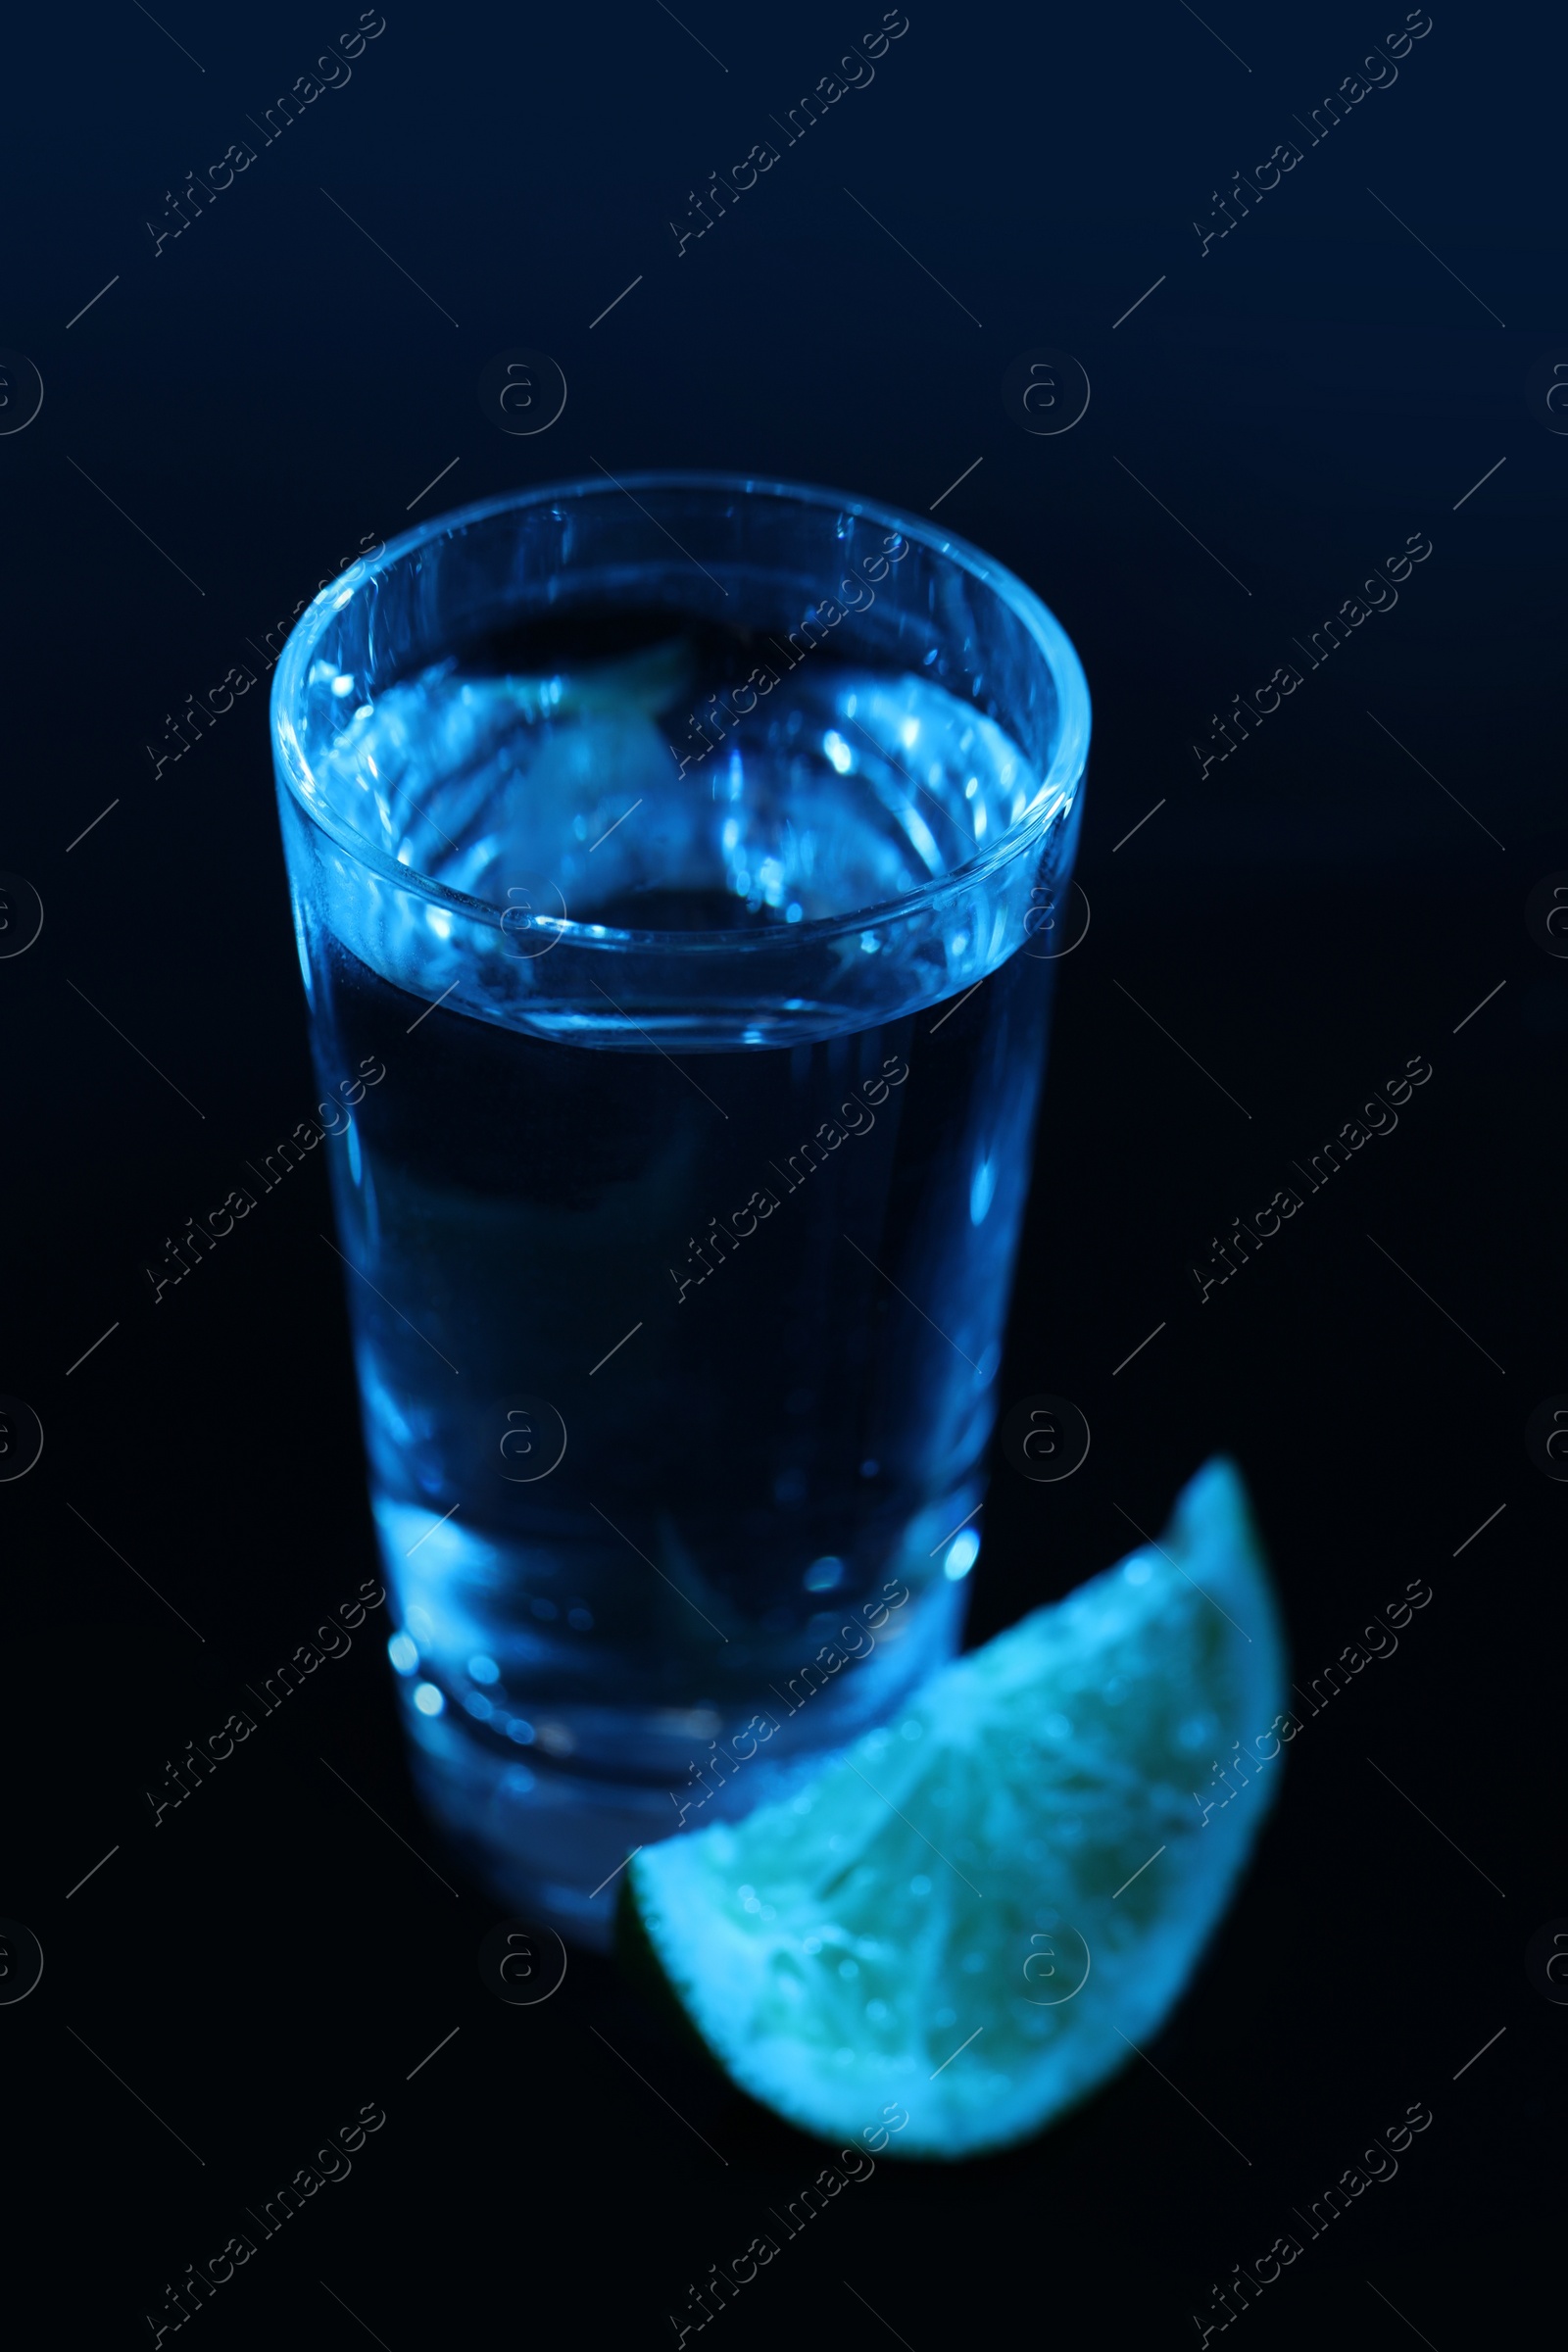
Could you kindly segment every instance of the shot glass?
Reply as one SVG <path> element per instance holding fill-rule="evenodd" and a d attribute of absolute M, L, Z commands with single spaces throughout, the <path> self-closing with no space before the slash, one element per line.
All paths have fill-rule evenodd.
<path fill-rule="evenodd" d="M 1029 588 L 971 546 L 865 498 L 757 479 L 663 474 L 531 489 L 432 520 L 346 572 L 302 616 L 277 666 L 271 709 L 279 810 L 318 1076 L 348 1113 L 328 1150 L 375 1525 L 397 1626 L 390 1644 L 421 1796 L 474 1871 L 506 1904 L 588 1944 L 608 1938 L 618 1864 L 633 1846 L 751 1808 L 883 1715 L 956 1649 L 968 1588 L 1090 738 L 1089 691 L 1069 639 Z"/>

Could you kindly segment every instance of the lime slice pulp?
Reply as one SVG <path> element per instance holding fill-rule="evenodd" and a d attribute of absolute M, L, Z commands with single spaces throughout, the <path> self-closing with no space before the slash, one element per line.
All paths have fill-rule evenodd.
<path fill-rule="evenodd" d="M 1278 1785 L 1286 1672 L 1271 1586 L 1237 1471 L 1215 1459 L 1183 1490 L 1164 1537 L 939 1673 L 897 1721 L 860 1739 L 793 1797 L 642 1851 L 629 1867 L 623 1900 L 703 2041 L 742 2088 L 805 2130 L 917 2157 L 957 2158 L 1006 2145 L 1037 2131 L 1119 2070 L 1170 2014 L 1226 1906 Z"/>

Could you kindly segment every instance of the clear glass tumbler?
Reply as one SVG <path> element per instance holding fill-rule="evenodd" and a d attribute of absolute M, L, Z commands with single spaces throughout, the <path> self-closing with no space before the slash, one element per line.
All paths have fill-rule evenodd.
<path fill-rule="evenodd" d="M 1076 839 L 1091 717 L 1082 668 L 1060 625 L 1014 576 L 929 523 L 831 491 L 731 477 L 657 475 L 532 490 L 436 519 L 349 570 L 300 619 L 276 671 L 271 710 L 281 821 L 318 1077 L 351 1114 L 329 1149 L 376 1524 L 398 1626 L 391 1644 L 423 1799 L 501 1900 L 588 1943 L 608 1936 L 617 1865 L 633 1846 L 776 1794 L 813 1758 L 883 1715 L 957 1646 L 1044 1060 L 1054 950 Z"/>

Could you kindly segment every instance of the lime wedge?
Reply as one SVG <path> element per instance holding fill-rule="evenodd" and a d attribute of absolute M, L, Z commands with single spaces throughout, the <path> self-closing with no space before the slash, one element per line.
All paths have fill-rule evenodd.
<path fill-rule="evenodd" d="M 626 1874 L 627 1931 L 651 1951 L 704 2042 L 743 2089 L 806 2131 L 916 2157 L 962 2158 L 1032 2134 L 1109 2078 L 1162 2026 L 1223 1912 L 1278 1784 L 1286 1668 L 1270 1584 L 1238 1473 L 1215 1459 L 1183 1490 L 1164 1537 L 940 1673 L 896 1722 L 859 1739 L 794 1797 L 641 1851 Z"/>

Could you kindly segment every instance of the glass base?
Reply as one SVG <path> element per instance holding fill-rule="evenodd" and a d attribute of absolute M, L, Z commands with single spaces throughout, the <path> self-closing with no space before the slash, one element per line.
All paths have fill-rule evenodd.
<path fill-rule="evenodd" d="M 776 1690 L 764 1686 L 751 1714 L 777 1722 L 764 1746 L 738 1734 L 683 1741 L 680 1766 L 655 1781 L 608 1778 L 533 1748 L 524 1761 L 481 1726 L 452 1707 L 433 1717 L 418 1711 L 410 1683 L 400 1683 L 415 1780 L 422 1801 L 475 1879 L 514 1916 L 550 1928 L 577 1946 L 605 1951 L 611 1943 L 622 1866 L 633 1850 L 677 1833 L 735 1818 L 788 1793 L 832 1752 L 895 1712 L 914 1689 L 957 1653 L 967 1586 L 939 1577 L 889 1620 L 872 1650 L 794 1707 Z M 669 1716 L 628 1708 L 622 1712 L 622 1753 L 637 1754 L 669 1740 Z M 703 1761 L 700 1780 L 690 1775 L 691 1758 Z"/>

